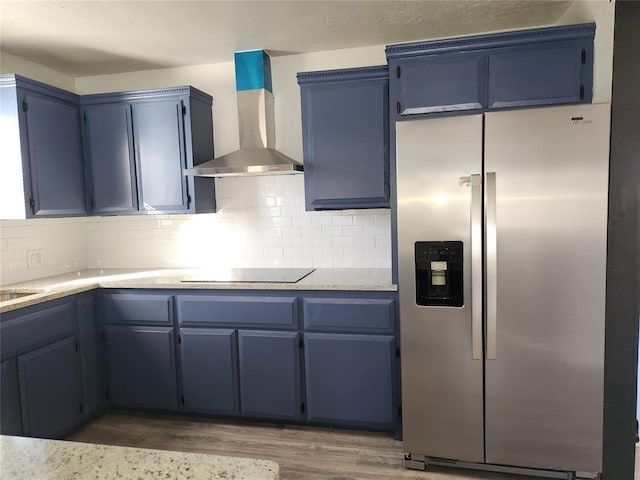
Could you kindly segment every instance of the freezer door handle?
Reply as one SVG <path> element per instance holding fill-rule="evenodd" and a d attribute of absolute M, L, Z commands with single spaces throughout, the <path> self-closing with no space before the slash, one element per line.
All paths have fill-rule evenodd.
<path fill-rule="evenodd" d="M 472 327 L 472 358 L 475 360 L 482 360 L 482 178 L 480 174 L 473 174 L 470 179 L 471 181 L 471 305 Z"/>
<path fill-rule="evenodd" d="M 497 259 L 496 204 L 496 172 L 486 172 L 486 179 L 486 257 L 486 317 L 487 321 L 486 326 L 486 358 L 489 360 L 496 360 L 497 298 Z"/>

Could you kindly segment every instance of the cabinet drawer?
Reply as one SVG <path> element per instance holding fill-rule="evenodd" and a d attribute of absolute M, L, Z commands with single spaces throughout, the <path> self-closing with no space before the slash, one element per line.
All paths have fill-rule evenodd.
<path fill-rule="evenodd" d="M 289 297 L 274 298 L 268 297 L 225 296 L 217 297 L 209 296 L 183 295 L 176 298 L 178 320 L 181 325 L 192 325 L 196 326 L 204 324 L 235 326 L 242 325 L 249 326 L 295 328 L 297 324 L 297 297 Z"/>
<path fill-rule="evenodd" d="M 172 322 L 171 295 L 151 295 L 120 293 L 104 294 L 102 298 L 102 309 L 103 321 L 106 323 L 129 323 L 144 324 L 148 323 L 159 324 L 168 324 Z"/>
<path fill-rule="evenodd" d="M 9 357 L 16 353 L 45 344 L 75 333 L 73 322 L 74 316 L 71 302 L 44 309 L 39 311 L 2 322 L 0 339 L 1 343 L 2 357 Z"/>
<path fill-rule="evenodd" d="M 393 299 L 371 299 L 316 298 L 303 300 L 304 329 L 312 331 L 316 330 L 344 332 L 390 333 L 394 331 L 395 317 L 395 305 Z"/>

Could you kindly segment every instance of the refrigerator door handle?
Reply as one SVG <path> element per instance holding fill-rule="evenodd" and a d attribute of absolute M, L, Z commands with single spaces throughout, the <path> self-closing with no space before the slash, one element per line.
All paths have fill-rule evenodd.
<path fill-rule="evenodd" d="M 471 305 L 472 327 L 472 358 L 475 360 L 482 360 L 482 259 L 482 178 L 480 174 L 473 174 L 471 177 Z"/>
<path fill-rule="evenodd" d="M 495 361 L 497 348 L 496 342 L 497 324 L 497 258 L 496 203 L 496 172 L 487 172 L 486 175 L 486 316 L 487 320 L 486 359 Z"/>

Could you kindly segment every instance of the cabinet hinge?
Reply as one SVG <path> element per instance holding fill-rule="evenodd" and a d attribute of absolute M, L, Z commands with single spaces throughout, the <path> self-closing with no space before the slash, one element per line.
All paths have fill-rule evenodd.
<path fill-rule="evenodd" d="M 401 68 L 402 67 L 398 66 L 396 68 L 396 78 L 400 78 L 401 74 Z"/>
<path fill-rule="evenodd" d="M 302 349 L 304 348 L 304 342 L 302 338 L 300 338 L 299 341 L 299 348 Z"/>
<path fill-rule="evenodd" d="M 580 99 L 584 99 L 584 94 L 585 92 L 584 85 L 581 85 L 580 88 Z"/>
<path fill-rule="evenodd" d="M 35 202 L 32 196 L 29 200 L 29 204 L 32 210 L 32 213 L 35 214 Z"/>
<path fill-rule="evenodd" d="M 396 110 L 397 114 L 400 114 L 401 112 L 401 105 L 399 101 L 397 101 L 396 104 Z"/>
<path fill-rule="evenodd" d="M 187 111 L 186 106 L 183 105 L 182 108 L 182 114 L 185 115 L 186 115 Z"/>
<path fill-rule="evenodd" d="M 185 400 L 184 395 L 181 395 L 181 404 L 184 405 L 185 405 Z"/>
<path fill-rule="evenodd" d="M 586 50 L 584 49 L 582 49 L 581 56 L 581 63 L 584 64 L 586 63 Z"/>
<path fill-rule="evenodd" d="M 402 417 L 402 408 L 403 407 L 399 406 L 397 408 L 397 413 L 398 417 Z"/>
<path fill-rule="evenodd" d="M 28 110 L 28 103 L 25 101 L 23 101 L 22 104 L 22 108 L 24 112 L 27 112 Z"/>
<path fill-rule="evenodd" d="M 304 414 L 305 412 L 305 402 L 301 402 L 300 409 L 301 413 Z"/>
<path fill-rule="evenodd" d="M 395 354 L 396 358 L 400 358 L 400 347 L 396 347 Z"/>

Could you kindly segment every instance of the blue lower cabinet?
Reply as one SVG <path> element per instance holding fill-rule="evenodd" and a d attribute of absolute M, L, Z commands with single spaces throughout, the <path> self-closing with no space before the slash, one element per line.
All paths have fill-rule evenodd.
<path fill-rule="evenodd" d="M 16 358 L 1 362 L 0 381 L 0 433 L 4 435 L 23 435 L 22 424 L 22 416 L 20 404 L 20 392 L 17 367 Z"/>
<path fill-rule="evenodd" d="M 78 334 L 80 353 L 82 384 L 82 393 L 84 401 L 84 415 L 87 420 L 106 408 L 106 383 L 103 345 L 101 333 L 99 328 L 96 306 L 97 295 L 95 293 L 87 297 L 78 299 L 76 303 L 78 318 Z"/>
<path fill-rule="evenodd" d="M 300 387 L 299 334 L 295 332 L 254 331 L 240 330 L 238 334 L 239 346 L 239 365 L 241 412 L 243 416 L 288 419 L 297 420 L 301 418 L 302 410 Z"/>
<path fill-rule="evenodd" d="M 110 405 L 115 407 L 155 409 L 160 410 L 177 410 L 177 389 L 175 359 L 175 345 L 173 327 L 139 326 L 121 326 L 107 325 L 105 330 L 109 401 Z"/>
<path fill-rule="evenodd" d="M 232 415 L 239 414 L 237 360 L 237 333 L 232 329 L 181 328 L 180 333 L 180 352 L 182 379 L 182 404 L 184 410 Z"/>
<path fill-rule="evenodd" d="M 54 343 L 17 357 L 18 372 L 21 392 L 20 392 L 23 416 L 23 430 L 25 435 L 36 437 L 53 438 L 61 438 L 82 422 L 82 409 L 78 379 L 79 365 L 76 342 L 74 337 L 67 337 Z"/>
<path fill-rule="evenodd" d="M 395 385 L 395 337 L 388 335 L 364 335 L 342 334 L 309 333 L 304 335 L 304 343 L 307 404 L 309 421 L 339 425 L 391 429 L 395 426 L 396 410 L 394 399 Z"/>

